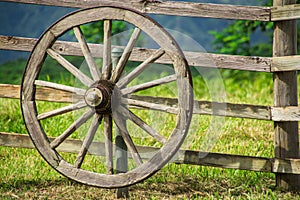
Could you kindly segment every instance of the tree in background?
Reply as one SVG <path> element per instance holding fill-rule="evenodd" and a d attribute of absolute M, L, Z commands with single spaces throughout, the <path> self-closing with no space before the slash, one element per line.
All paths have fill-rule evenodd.
<path fill-rule="evenodd" d="M 215 38 L 213 45 L 214 49 L 219 53 L 228 54 L 242 55 L 249 56 L 272 56 L 272 50 L 273 22 L 248 21 L 242 20 L 236 20 L 225 28 L 220 32 L 214 31 L 210 32 Z M 274 0 L 267 0 L 264 6 L 272 6 Z M 260 38 L 255 38 L 258 34 Z M 300 0 L 296 1 L 300 4 Z M 298 33 L 300 37 L 300 29 Z"/>
<path fill-rule="evenodd" d="M 272 36 L 273 22 L 246 21 L 242 21 L 238 20 L 231 24 L 220 32 L 212 31 L 211 34 L 213 34 L 215 38 L 213 45 L 214 49 L 219 53 L 249 56 L 253 55 L 268 56 L 272 56 Z M 251 37 L 260 30 L 265 41 L 258 41 L 254 43 Z"/>
<path fill-rule="evenodd" d="M 103 21 L 98 21 L 100 22 L 96 22 L 81 26 L 81 28 L 85 36 L 87 41 L 91 43 L 98 43 L 98 44 L 103 42 L 103 31 L 104 33 L 103 26 Z M 112 31 L 112 35 L 114 35 L 123 32 L 126 28 L 126 23 L 119 21 L 113 21 Z"/>

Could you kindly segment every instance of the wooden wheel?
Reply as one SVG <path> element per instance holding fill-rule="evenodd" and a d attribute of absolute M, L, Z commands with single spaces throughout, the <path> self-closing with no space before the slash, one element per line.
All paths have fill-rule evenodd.
<path fill-rule="evenodd" d="M 111 188 L 122 187 L 134 184 L 150 176 L 160 169 L 175 155 L 184 139 L 189 127 L 192 114 L 193 99 L 191 78 L 187 63 L 180 49 L 170 35 L 160 26 L 148 17 L 138 12 L 123 8 L 106 6 L 77 11 L 62 18 L 48 29 L 41 37 L 33 50 L 29 59 L 23 76 L 21 102 L 23 115 L 27 129 L 36 147 L 45 160 L 60 173 L 76 181 L 93 186 Z M 135 28 L 114 69 L 112 67 L 111 48 L 112 50 L 111 37 L 112 27 L 115 21 L 121 21 L 133 25 Z M 70 35 L 69 31 L 73 31 L 76 38 L 75 46 L 81 50 L 88 67 L 88 71 L 84 71 L 54 48 L 59 37 Z M 87 43 L 81 26 L 103 20 L 104 27 L 103 52 L 103 58 L 100 63 L 93 58 L 91 48 Z M 159 48 L 124 76 L 133 47 L 142 32 L 154 40 Z M 162 56 L 172 61 L 173 65 L 167 65 L 173 70 L 173 74 L 148 80 L 144 83 L 132 84 L 148 68 Z M 73 101 L 68 104 L 58 104 L 38 100 L 39 88 L 49 88 L 74 94 Z M 115 150 L 116 132 L 120 134 L 125 143 L 129 158 L 128 171 L 116 174 L 114 168 L 116 160 Z M 172 128 L 156 130 L 148 120 L 146 112 L 165 113 L 172 116 L 171 120 L 174 124 Z M 46 78 L 41 74 L 54 66 L 53 61 L 68 74 L 80 82 L 81 86 L 56 80 L 51 77 Z M 176 85 L 175 99 L 162 97 L 158 94 L 154 96 L 139 96 L 134 94 L 168 84 Z M 142 132 L 152 140 L 152 144 L 157 147 L 156 151 L 144 156 L 140 147 L 144 143 L 133 135 L 131 130 Z M 81 135 L 83 140 L 77 154 L 60 153 L 59 148 L 71 138 L 79 139 L 75 136 Z M 102 157 L 93 155 L 92 147 L 104 152 Z M 98 137 L 103 138 L 103 143 L 96 141 Z M 168 104 L 172 99 L 173 105 Z M 78 115 L 69 114 L 78 112 Z M 48 59 L 52 60 L 49 65 Z"/>

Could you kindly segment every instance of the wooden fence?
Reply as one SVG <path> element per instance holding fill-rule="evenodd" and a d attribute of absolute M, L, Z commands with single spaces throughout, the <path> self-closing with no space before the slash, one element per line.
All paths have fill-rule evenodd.
<path fill-rule="evenodd" d="M 219 104 L 215 102 L 196 101 L 198 105 L 194 112 L 200 114 L 225 116 L 243 118 L 248 118 L 274 121 L 275 129 L 275 158 L 254 157 L 213 153 L 208 153 L 206 157 L 200 159 L 198 151 L 180 151 L 178 158 L 173 162 L 186 164 L 201 165 L 276 173 L 277 186 L 290 190 L 300 190 L 300 171 L 298 121 L 300 121 L 300 109 L 297 101 L 297 70 L 300 70 L 300 56 L 296 56 L 296 28 L 295 19 L 300 18 L 300 5 L 296 5 L 294 0 L 274 0 L 274 7 L 250 6 L 244 6 L 168 1 L 148 3 L 146 4 L 138 0 L 117 1 L 119 6 L 130 7 L 145 13 L 184 16 L 245 20 L 273 21 L 275 23 L 273 47 L 273 57 L 254 57 L 231 55 L 210 54 L 194 52 L 184 52 L 190 65 L 194 66 L 223 68 L 227 69 L 246 70 L 260 72 L 269 72 L 274 74 L 274 106 L 264 106 L 228 103 L 225 108 L 212 112 L 212 104 Z M 35 0 L 3 0 L 9 2 L 80 8 L 84 8 L 103 5 L 114 5 L 116 0 L 59 0 L 55 1 Z M 0 50 L 31 51 L 37 39 L 11 36 L 0 36 Z M 0 132 L 0 145 L 14 147 L 33 148 L 33 145 L 27 135 Z M 72 97 L 68 93 L 50 89 L 41 89 L 39 99 L 63 102 L 72 102 Z M 81 55 L 82 53 L 75 43 L 69 42 L 58 42 L 53 48 L 64 55 Z M 16 85 L 0 84 L 0 98 L 19 98 L 19 91 L 20 87 Z M 62 152 L 78 152 L 82 141 L 74 140 L 69 140 L 59 148 Z M 142 61 L 152 53 L 152 49 L 143 49 L 135 48 L 129 60 Z M 93 55 L 102 55 L 103 45 L 89 44 Z M 96 155 L 105 155 L 105 152 L 91 151 Z M 163 57 L 158 61 L 167 64 L 168 60 Z M 212 65 L 208 58 L 212 58 L 216 64 Z M 141 147 L 138 151 L 145 151 Z"/>

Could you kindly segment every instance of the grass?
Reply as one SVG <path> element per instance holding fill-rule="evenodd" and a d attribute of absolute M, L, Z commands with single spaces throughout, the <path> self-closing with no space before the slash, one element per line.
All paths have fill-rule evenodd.
<path fill-rule="evenodd" d="M 143 182 L 129 188 L 130 199 L 300 199 L 298 194 L 287 192 L 283 192 L 275 188 L 275 175 L 270 173 L 253 172 L 240 170 L 224 169 L 200 166 L 169 164 L 156 174 Z M 115 190 L 95 188 L 76 183 L 64 177 L 51 168 L 34 149 L 21 149 L 6 147 L 0 147 L 0 199 L 116 199 Z M 273 122 L 248 119 L 222 118 L 217 118 L 222 124 L 222 129 L 214 138 L 211 151 L 215 152 L 264 157 L 273 157 Z M 237 103 L 246 103 L 264 105 L 272 105 L 272 77 L 268 74 L 260 73 L 259 75 L 247 72 L 232 76 L 232 73 L 225 70 L 221 72 L 226 95 L 226 101 Z M 22 120 L 18 100 L 0 99 L 0 123 L 1 131 L 22 133 L 26 134 L 26 130 Z M 195 150 L 203 150 L 207 141 L 203 133 L 208 133 L 210 122 L 213 118 L 209 116 L 195 117 L 188 138 L 183 146 Z M 196 98 L 205 100 L 210 99 L 207 95 L 209 89 L 201 77 L 194 77 Z M 54 118 L 45 124 L 49 130 L 60 129 L 69 124 L 59 121 Z M 66 119 L 72 119 L 71 115 L 66 115 Z M 40 109 L 47 107 L 42 104 Z M 51 110 L 57 105 L 52 105 Z M 166 124 L 165 131 L 169 128 Z"/>

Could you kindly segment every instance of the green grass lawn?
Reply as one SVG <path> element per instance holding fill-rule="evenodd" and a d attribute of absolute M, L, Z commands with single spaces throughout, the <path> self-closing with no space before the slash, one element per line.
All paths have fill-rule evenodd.
<path fill-rule="evenodd" d="M 275 174 L 266 173 L 198 166 L 169 164 L 156 174 L 143 182 L 129 188 L 130 199 L 299 199 L 299 195 L 288 192 L 283 192 L 275 188 Z M 0 199 L 116 199 L 115 190 L 94 188 L 79 184 L 69 180 L 58 173 L 50 167 L 34 149 L 21 149 L 6 147 L 0 147 Z M 222 118 L 222 129 L 216 138 L 211 151 L 224 153 L 264 157 L 273 157 L 273 123 L 268 121 L 262 121 L 250 119 Z M 269 105 L 273 105 L 272 86 L 272 74 L 243 72 L 233 76 L 233 72 L 221 71 L 227 102 Z M 0 99 L 0 131 L 5 132 L 26 133 L 21 114 L 18 100 Z M 201 139 L 208 128 L 209 116 L 201 116 L 199 119 L 200 123 L 189 134 L 187 146 L 194 150 L 202 150 L 203 143 Z M 197 99 L 209 99 L 207 95 L 208 88 L 200 77 L 194 77 L 195 95 Z"/>

